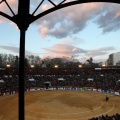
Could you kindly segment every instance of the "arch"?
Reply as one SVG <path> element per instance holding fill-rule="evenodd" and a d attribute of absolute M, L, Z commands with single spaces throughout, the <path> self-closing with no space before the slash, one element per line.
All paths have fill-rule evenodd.
<path fill-rule="evenodd" d="M 95 0 L 77 0 L 75 1 L 74 1 L 62 4 L 58 4 L 58 5 L 43 12 L 33 17 L 33 19 L 29 22 L 31 23 L 44 16 L 50 13 L 63 8 L 74 5 L 85 3 L 97 2 L 101 2 L 114 3 L 120 4 L 120 2 L 119 2 L 116 0 L 97 0 L 99 1 Z"/>
<path fill-rule="evenodd" d="M 97 2 L 101 2 L 114 3 L 120 4 L 120 2 L 119 2 L 116 0 L 78 0 L 74 1 L 65 3 L 63 1 L 64 4 L 61 3 L 57 5 L 56 6 L 49 9 L 35 16 L 34 16 L 30 14 L 29 15 L 29 21 L 27 21 L 27 23 L 28 25 L 32 23 L 38 19 L 48 14 L 60 9 L 74 5 L 85 3 Z M 17 22 L 15 18 L 17 17 L 18 20 L 20 18 L 18 18 L 19 14 L 17 15 L 12 16 L 12 17 L 0 11 L 0 15 L 8 19 L 17 24 L 18 22 L 18 21 Z"/>
<path fill-rule="evenodd" d="M 0 11 L 0 15 L 14 22 L 11 16 L 8 15 Z"/>

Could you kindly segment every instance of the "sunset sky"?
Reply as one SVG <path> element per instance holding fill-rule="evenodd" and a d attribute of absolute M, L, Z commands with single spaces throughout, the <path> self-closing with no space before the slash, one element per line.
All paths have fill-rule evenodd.
<path fill-rule="evenodd" d="M 26 50 L 25 55 L 38 55 L 42 58 L 47 57 L 69 57 L 73 56 L 76 59 L 83 62 L 93 56 L 93 60 L 99 62 L 105 61 L 110 53 L 120 52 L 120 5 L 113 3 L 105 3 L 97 2 L 99 3 L 92 2 L 94 3 L 86 3 L 68 7 L 59 10 L 45 16 L 36 21 L 30 25 L 26 33 Z M 19 55 L 19 30 L 15 24 L 1 16 L 0 17 L 0 53 L 4 53 L 16 55 Z M 46 0 L 44 0 L 43 4 L 38 10 L 35 15 L 36 15 L 45 10 L 54 6 Z M 7 1 L 15 13 L 17 14 L 18 5 L 17 0 L 7 0 Z M 30 14 L 35 10 L 37 6 L 42 0 L 31 0 L 30 9 Z M 4 2 L 0 4 L 0 11 L 9 14 L 11 17 L 12 15 L 11 13 Z M 52 0 L 57 4 L 63 0 Z M 71 0 L 67 0 L 66 2 L 73 1 Z"/>

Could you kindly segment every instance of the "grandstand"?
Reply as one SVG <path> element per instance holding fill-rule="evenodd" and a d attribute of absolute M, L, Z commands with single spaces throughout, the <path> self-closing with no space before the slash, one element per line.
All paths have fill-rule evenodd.
<path fill-rule="evenodd" d="M 49 116 L 51 120 L 52 119 L 58 119 L 56 118 L 63 119 L 69 120 L 67 119 L 75 120 L 79 119 L 94 120 L 119 120 L 119 112 L 120 108 L 119 103 L 120 97 L 119 99 L 120 93 L 120 68 L 110 68 L 105 67 L 101 68 L 47 68 L 29 68 L 25 69 L 25 74 L 24 78 L 25 82 L 25 87 L 26 99 L 25 97 L 26 105 L 26 120 L 43 119 L 47 120 Z M 17 116 L 18 106 L 17 108 L 18 101 L 17 103 L 19 89 L 18 68 L 0 68 L 0 96 L 1 94 L 0 101 L 1 101 L 0 106 L 6 106 L 3 111 L 7 109 L 7 113 L 5 113 L 5 117 L 2 111 L 0 111 L 1 120 L 5 118 L 4 120 L 7 120 L 6 115 L 11 111 L 13 112 L 8 116 L 15 120 Z M 106 94 L 110 97 L 110 101 L 106 104 L 104 100 Z M 11 115 L 15 112 L 15 116 Z M 32 116 L 31 111 L 34 111 Z M 40 104 L 44 102 L 46 104 Z M 9 104 L 4 104 L 7 102 Z M 45 111 L 44 106 L 46 109 Z"/>

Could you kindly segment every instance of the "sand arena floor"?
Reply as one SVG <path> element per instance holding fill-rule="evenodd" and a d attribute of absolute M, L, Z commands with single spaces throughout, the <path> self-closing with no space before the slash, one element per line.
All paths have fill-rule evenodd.
<path fill-rule="evenodd" d="M 71 91 L 37 91 L 35 92 L 26 92 L 25 95 L 25 120 L 87 120 L 92 117 L 95 116 L 108 114 L 109 115 L 114 115 L 112 114 L 119 113 L 120 115 L 120 98 L 119 96 L 109 95 L 107 94 L 110 99 L 108 102 L 105 102 L 106 93 L 91 92 Z M 18 95 L 16 94 L 12 96 L 1 96 L 0 99 L 0 120 L 18 120 Z"/>

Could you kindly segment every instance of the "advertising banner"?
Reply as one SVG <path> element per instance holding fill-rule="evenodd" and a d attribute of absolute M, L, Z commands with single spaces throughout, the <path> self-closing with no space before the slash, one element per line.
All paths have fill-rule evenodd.
<path fill-rule="evenodd" d="M 93 91 L 97 91 L 97 89 L 93 89 Z"/>
<path fill-rule="evenodd" d="M 98 92 L 102 92 L 102 90 L 100 89 L 98 89 Z"/>
<path fill-rule="evenodd" d="M 116 93 L 114 94 L 119 96 L 120 95 L 119 92 L 114 92 Z"/>

